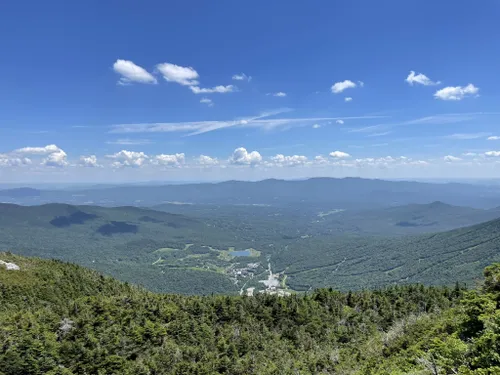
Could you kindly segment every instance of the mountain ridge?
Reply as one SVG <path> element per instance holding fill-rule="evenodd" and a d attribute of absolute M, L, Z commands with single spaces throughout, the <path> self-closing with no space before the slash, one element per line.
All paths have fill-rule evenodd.
<path fill-rule="evenodd" d="M 314 178 L 303 180 L 286 180 L 270 179 L 252 182 L 244 181 L 229 181 L 214 183 L 207 183 L 149 186 L 126 186 L 97 189 L 57 190 L 30 190 L 23 197 L 22 190 L 2 190 L 0 194 L 4 199 L 11 199 L 14 203 L 37 204 L 57 201 L 76 204 L 121 205 L 154 205 L 169 201 L 222 204 L 235 203 L 258 203 L 272 204 L 281 206 L 300 203 L 318 205 L 335 205 L 339 208 L 381 207 L 396 203 L 400 204 L 421 203 L 440 200 L 450 204 L 459 204 L 481 208 L 492 208 L 500 205 L 500 187 L 473 185 L 453 183 L 445 184 L 437 184 L 409 181 L 391 181 L 376 179 L 349 178 Z"/>

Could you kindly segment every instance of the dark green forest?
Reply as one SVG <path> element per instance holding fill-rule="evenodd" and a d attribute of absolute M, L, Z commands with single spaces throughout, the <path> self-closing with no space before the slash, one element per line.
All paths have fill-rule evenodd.
<path fill-rule="evenodd" d="M 269 265 L 283 290 L 291 292 L 331 286 L 342 291 L 415 283 L 430 285 L 451 285 L 456 281 L 473 284 L 488 264 L 500 261 L 500 220 L 494 220 L 472 226 L 444 232 L 406 236 L 367 235 L 355 230 L 339 233 L 336 216 L 344 212 L 322 212 L 320 216 L 302 216 L 292 207 L 285 211 L 267 207 L 237 207 L 216 209 L 212 207 L 192 207 L 171 213 L 136 207 L 108 207 L 55 204 L 28 206 L 0 204 L 0 251 L 11 251 L 20 255 L 53 258 L 76 263 L 122 280 L 137 284 L 156 292 L 206 295 L 246 293 L 248 287 L 258 291 L 265 289 L 263 282 L 269 277 Z M 433 203 L 380 210 L 371 217 L 353 213 L 353 220 L 359 222 L 359 227 L 392 227 L 403 219 L 417 221 L 443 220 L 460 212 L 468 218 L 483 217 L 484 211 Z M 453 223 L 460 223 L 459 214 Z"/>
<path fill-rule="evenodd" d="M 0 253 L 0 260 L 17 264 L 21 270 L 8 270 L 0 265 L 0 375 L 33 374 L 366 374 L 500 374 L 500 263 L 485 268 L 483 283 L 476 289 L 467 290 L 460 283 L 452 287 L 427 287 L 419 284 L 343 293 L 330 288 L 318 289 L 301 295 L 295 294 L 284 298 L 260 293 L 254 297 L 238 296 L 185 296 L 153 293 L 101 275 L 94 271 L 60 261 L 21 257 L 8 253 Z"/>

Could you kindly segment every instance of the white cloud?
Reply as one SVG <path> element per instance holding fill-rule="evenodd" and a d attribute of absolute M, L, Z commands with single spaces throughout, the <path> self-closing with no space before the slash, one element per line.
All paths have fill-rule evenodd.
<path fill-rule="evenodd" d="M 98 164 L 97 157 L 94 155 L 91 155 L 87 156 L 81 156 L 79 160 L 79 164 L 82 166 L 87 167 L 102 167 L 100 166 L 102 165 Z"/>
<path fill-rule="evenodd" d="M 491 136 L 486 139 L 488 140 L 500 140 L 500 136 Z"/>
<path fill-rule="evenodd" d="M 232 85 L 222 86 L 224 85 L 220 85 L 212 88 L 201 88 L 197 86 L 191 86 L 189 87 L 193 93 L 198 94 L 220 93 L 227 93 L 236 91 L 236 87 Z"/>
<path fill-rule="evenodd" d="M 196 94 L 225 93 L 233 92 L 238 89 L 232 85 L 222 86 L 224 85 L 219 85 L 212 88 L 202 88 L 198 86 L 200 77 L 197 71 L 191 67 L 185 67 L 165 62 L 157 65 L 156 68 L 163 76 L 166 81 L 170 82 L 174 82 L 184 86 L 188 86 L 191 91 Z"/>
<path fill-rule="evenodd" d="M 341 125 L 344 124 L 344 121 L 340 119 L 335 121 L 337 122 L 336 123 Z"/>
<path fill-rule="evenodd" d="M 460 140 L 467 140 L 474 139 L 483 138 L 489 135 L 491 133 L 486 133 L 482 132 L 480 133 L 458 133 L 447 136 L 446 138 Z"/>
<path fill-rule="evenodd" d="M 16 154 L 40 155 L 44 155 L 47 157 L 42 160 L 41 164 L 46 166 L 61 167 L 68 165 L 66 158 L 67 154 L 55 144 L 51 144 L 43 147 L 26 147 L 14 150 L 13 153 Z"/>
<path fill-rule="evenodd" d="M 63 150 L 59 149 L 58 151 L 48 154 L 47 157 L 42 160 L 42 165 L 53 167 L 63 167 L 68 165 L 69 164 L 66 159 L 67 155 Z"/>
<path fill-rule="evenodd" d="M 479 92 L 479 88 L 475 87 L 473 84 L 469 84 L 464 87 L 460 86 L 452 87 L 453 86 L 443 88 L 443 89 L 437 91 L 434 95 L 435 99 L 454 101 L 458 101 L 463 99 L 468 96 L 475 95 Z"/>
<path fill-rule="evenodd" d="M 352 97 L 345 97 L 344 100 L 346 102 L 351 102 L 353 100 Z"/>
<path fill-rule="evenodd" d="M 120 167 L 140 167 L 144 165 L 149 158 L 144 152 L 138 152 L 123 150 L 111 155 L 107 155 L 107 157 L 116 160 L 116 161 L 112 163 L 112 166 L 117 168 Z"/>
<path fill-rule="evenodd" d="M 336 83 L 332 85 L 331 89 L 332 93 L 338 94 L 349 88 L 356 88 L 357 86 L 358 85 L 354 82 L 350 80 L 345 80 L 341 82 L 336 82 Z"/>
<path fill-rule="evenodd" d="M 41 155 L 47 155 L 61 150 L 57 145 L 53 144 L 42 147 L 26 147 L 14 150 L 14 153 L 22 154 Z"/>
<path fill-rule="evenodd" d="M 460 161 L 463 159 L 450 155 L 448 155 L 443 158 L 443 160 L 446 162 L 453 162 Z"/>
<path fill-rule="evenodd" d="M 368 167 L 383 168 L 383 169 L 400 166 L 405 166 L 409 165 L 416 166 L 426 166 L 430 164 L 426 161 L 422 160 L 414 160 L 410 158 L 403 156 L 398 157 L 386 156 L 387 157 L 373 158 L 366 158 L 358 159 L 354 160 L 354 163 L 348 162 L 341 165 L 346 165 L 351 166 L 351 164 L 357 167 L 365 168 Z M 345 162 L 344 160 L 339 163 Z"/>
<path fill-rule="evenodd" d="M 151 74 L 143 68 L 135 64 L 131 61 L 127 60 L 118 59 L 113 66 L 114 71 L 123 76 L 119 79 L 118 83 L 122 85 L 126 85 L 132 83 L 132 82 L 148 84 L 156 84 L 157 82 L 156 78 Z"/>
<path fill-rule="evenodd" d="M 282 154 L 277 154 L 277 155 L 271 158 L 271 162 L 275 165 L 280 166 L 295 166 L 304 165 L 308 161 L 307 157 L 302 155 L 298 155 L 286 156 Z"/>
<path fill-rule="evenodd" d="M 11 157 L 7 155 L 0 154 L 0 167 L 14 167 L 18 166 L 31 165 L 32 163 L 31 159 L 27 158 L 13 157 Z"/>
<path fill-rule="evenodd" d="M 350 158 L 351 156 L 350 154 L 340 151 L 335 151 L 328 154 L 331 156 L 329 157 L 341 159 L 347 158 Z"/>
<path fill-rule="evenodd" d="M 326 164 L 328 163 L 328 159 L 323 156 L 319 155 L 315 157 L 314 160 L 317 164 Z"/>
<path fill-rule="evenodd" d="M 185 163 L 185 154 L 183 153 L 177 153 L 171 155 L 167 154 L 163 154 L 157 155 L 152 159 L 151 163 L 156 165 L 169 166 L 180 166 L 180 165 Z"/>
<path fill-rule="evenodd" d="M 248 152 L 245 148 L 242 147 L 235 149 L 229 161 L 233 164 L 240 165 L 255 165 L 259 164 L 262 160 L 260 153 L 256 151 Z"/>
<path fill-rule="evenodd" d="M 169 63 L 161 63 L 156 66 L 157 70 L 161 73 L 166 81 L 170 82 L 174 82 L 184 86 L 192 86 L 200 84 L 198 81 L 199 75 L 196 70 L 191 67 L 185 67 Z"/>
<path fill-rule="evenodd" d="M 278 92 L 271 94 L 276 97 L 286 97 L 287 95 L 286 93 L 282 92 Z"/>
<path fill-rule="evenodd" d="M 470 157 L 477 156 L 477 153 L 471 152 L 465 152 L 467 153 L 463 153 L 463 157 L 464 156 Z"/>
<path fill-rule="evenodd" d="M 422 160 L 417 160 L 413 161 L 409 161 L 407 164 L 419 166 L 425 166 L 429 165 L 429 162 Z"/>
<path fill-rule="evenodd" d="M 204 155 L 200 155 L 197 160 L 198 164 L 205 166 L 214 166 L 219 164 L 219 161 L 215 158 L 208 156 Z"/>
<path fill-rule="evenodd" d="M 420 84 L 425 86 L 436 85 L 440 84 L 441 82 L 439 81 L 435 82 L 433 81 L 425 75 L 421 73 L 416 74 L 415 71 L 411 71 L 405 81 L 411 85 L 416 84 Z"/>
<path fill-rule="evenodd" d="M 214 105 L 213 101 L 211 99 L 207 98 L 202 98 L 200 101 L 200 103 L 206 104 L 210 107 L 213 107 Z"/>
<path fill-rule="evenodd" d="M 313 129 L 317 129 L 321 127 L 321 125 L 317 124 L 313 124 L 312 127 Z"/>
<path fill-rule="evenodd" d="M 144 145 L 149 144 L 152 142 L 150 140 L 146 139 L 137 139 L 137 140 L 126 138 L 121 138 L 123 139 L 118 139 L 113 141 L 109 141 L 105 142 L 108 144 L 123 145 Z"/>
<path fill-rule="evenodd" d="M 251 76 L 248 76 L 244 73 L 240 73 L 242 74 L 236 74 L 232 76 L 232 79 L 235 80 L 242 81 L 246 81 L 250 82 L 252 78 Z"/>
<path fill-rule="evenodd" d="M 484 153 L 486 154 L 484 155 L 491 157 L 500 157 L 500 151 L 489 151 Z"/>

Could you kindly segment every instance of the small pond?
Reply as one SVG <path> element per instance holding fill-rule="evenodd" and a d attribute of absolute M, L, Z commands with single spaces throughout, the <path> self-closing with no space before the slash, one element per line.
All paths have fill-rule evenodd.
<path fill-rule="evenodd" d="M 249 250 L 242 250 L 240 251 L 233 251 L 229 253 L 231 256 L 238 257 L 246 257 L 251 256 L 251 251 Z"/>

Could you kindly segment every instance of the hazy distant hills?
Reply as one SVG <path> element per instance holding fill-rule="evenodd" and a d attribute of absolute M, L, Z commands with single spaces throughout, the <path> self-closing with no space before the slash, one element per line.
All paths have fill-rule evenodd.
<path fill-rule="evenodd" d="M 313 178 L 308 180 L 290 181 L 269 179 L 257 182 L 230 181 L 219 183 L 209 183 L 155 186 L 126 186 L 88 189 L 64 190 L 9 189 L 0 191 L 0 199 L 6 202 L 25 204 L 36 204 L 54 202 L 60 202 L 76 204 L 92 204 L 108 206 L 131 205 L 155 205 L 167 202 L 182 202 L 212 204 L 266 204 L 281 206 L 301 204 L 309 206 L 329 206 L 329 208 L 360 209 L 377 208 L 391 205 L 420 204 L 436 201 L 442 201 L 449 204 L 482 208 L 491 208 L 500 206 L 500 187 L 462 184 L 457 183 L 437 184 L 414 182 L 374 180 L 355 178 Z"/>

